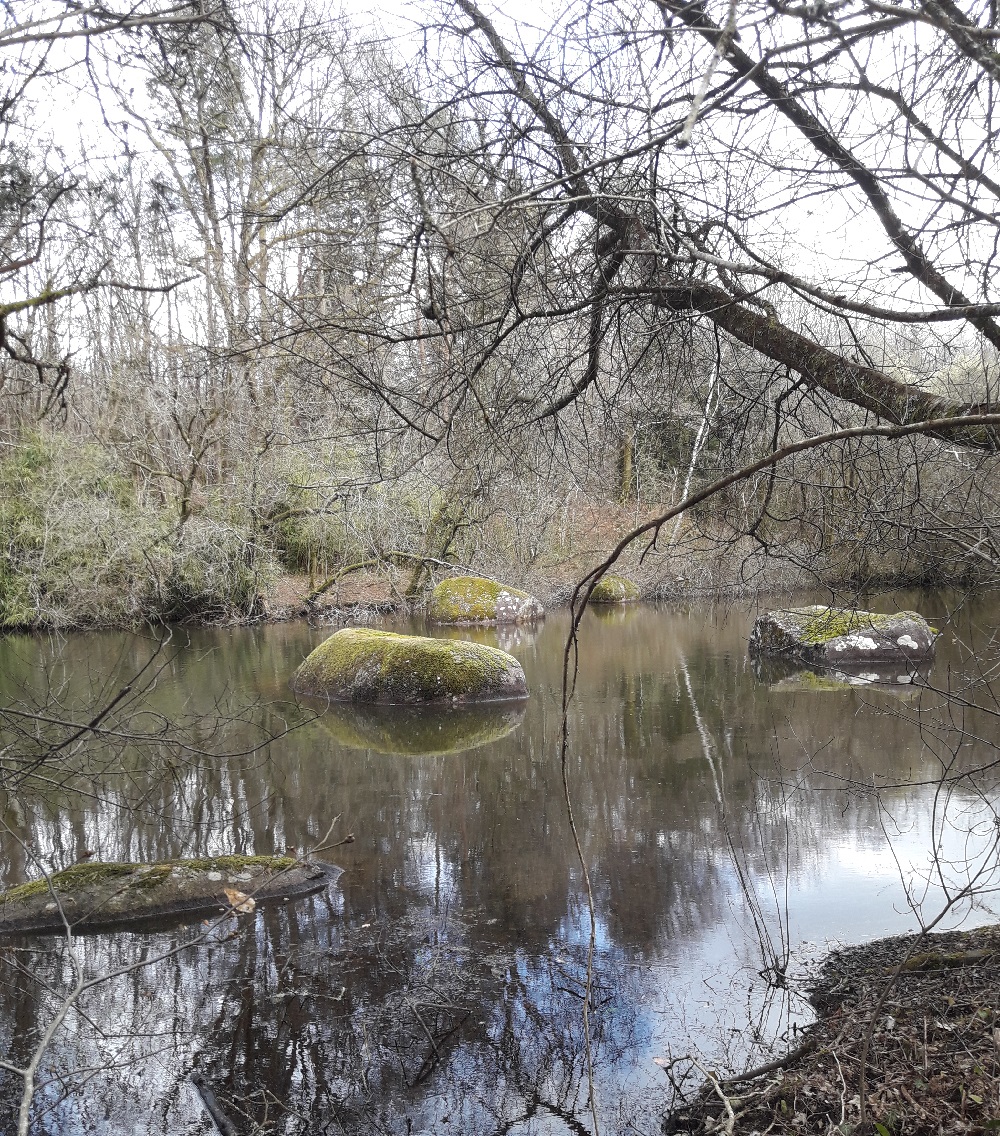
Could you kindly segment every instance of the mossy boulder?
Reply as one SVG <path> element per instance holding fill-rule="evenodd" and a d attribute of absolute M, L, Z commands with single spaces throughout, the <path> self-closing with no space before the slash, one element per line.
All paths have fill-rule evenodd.
<path fill-rule="evenodd" d="M 476 577 L 466 576 L 446 579 L 435 587 L 427 607 L 427 617 L 434 624 L 477 624 L 484 625 L 532 623 L 544 618 L 544 608 L 536 598 L 522 591 L 504 586 L 492 580 Z"/>
<path fill-rule="evenodd" d="M 321 716 L 320 722 L 338 745 L 392 755 L 423 756 L 455 754 L 496 741 L 515 730 L 522 722 L 526 709 L 526 701 L 481 704 L 455 704 L 431 706 L 385 706 L 350 703 L 332 703 L 328 711 Z"/>
<path fill-rule="evenodd" d="M 363 628 L 347 628 L 336 633 L 319 645 L 297 669 L 290 683 L 296 692 L 344 702 L 402 704 L 421 703 L 488 702 L 525 698 L 529 692 L 520 662 L 506 652 L 483 644 L 406 635 Z"/>
<path fill-rule="evenodd" d="M 338 869 L 318 863 L 298 861 L 291 857 L 226 855 L 206 858 L 162 861 L 145 864 L 87 861 L 0 893 L 0 933 L 60 932 L 65 929 L 64 918 L 74 929 L 98 930 L 230 910 L 245 913 L 253 910 L 256 902 L 297 897 L 322 890 L 338 875 Z"/>
<path fill-rule="evenodd" d="M 932 658 L 937 633 L 919 613 L 908 611 L 885 614 L 815 605 L 801 608 L 769 611 L 758 617 L 751 632 L 749 647 L 751 654 L 792 657 L 819 666 L 854 665 L 872 662 L 919 661 Z"/>
<path fill-rule="evenodd" d="M 623 604 L 638 601 L 640 594 L 640 588 L 630 580 L 615 574 L 609 573 L 604 575 L 595 587 L 590 597 L 590 604 L 608 605 Z"/>

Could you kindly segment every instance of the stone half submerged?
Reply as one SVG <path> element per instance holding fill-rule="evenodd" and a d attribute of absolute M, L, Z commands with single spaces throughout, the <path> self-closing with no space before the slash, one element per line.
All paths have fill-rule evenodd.
<path fill-rule="evenodd" d="M 752 655 L 792 658 L 820 667 L 846 666 L 853 669 L 865 664 L 900 664 L 911 667 L 933 658 L 937 633 L 921 615 L 911 611 L 884 614 L 816 605 L 801 608 L 772 610 L 759 616 L 750 634 L 749 649 Z"/>
<path fill-rule="evenodd" d="M 216 857 L 143 863 L 87 861 L 0 893 L 0 934 L 63 932 L 67 921 L 76 931 L 109 930 L 232 912 L 243 914 L 252 912 L 258 902 L 288 900 L 323 890 L 341 874 L 338 868 L 317 862 L 299 861 L 291 857 L 226 855 Z"/>
<path fill-rule="evenodd" d="M 496 625 L 534 623 L 544 618 L 544 608 L 536 598 L 518 589 L 510 588 L 488 579 L 470 576 L 448 578 L 440 582 L 433 591 L 427 607 L 427 617 L 430 623 L 464 625 Z"/>
<path fill-rule="evenodd" d="M 363 628 L 345 628 L 320 644 L 295 671 L 290 684 L 296 692 L 337 702 L 407 704 L 487 703 L 526 698 L 529 693 L 523 670 L 516 658 L 497 648 L 477 643 L 406 635 Z"/>

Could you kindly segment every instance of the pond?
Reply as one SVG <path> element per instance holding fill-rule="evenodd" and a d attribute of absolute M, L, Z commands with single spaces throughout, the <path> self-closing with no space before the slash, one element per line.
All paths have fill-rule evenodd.
<path fill-rule="evenodd" d="M 332 630 L 291 623 L 249 629 L 180 631 L 159 651 L 152 635 L 95 634 L 58 639 L 11 636 L 1 644 L 8 785 L 0 850 L 5 886 L 78 861 L 313 850 L 344 871 L 326 893 L 238 917 L 152 931 L 85 935 L 73 941 L 25 937 L 0 944 L 0 1043 L 8 1061 L 23 1066 L 75 976 L 74 957 L 88 982 L 41 1061 L 32 1131 L 178 1134 L 216 1132 L 190 1074 L 200 1073 L 240 1133 L 590 1133 L 590 1080 L 601 1133 L 656 1133 L 677 1081 L 705 1067 L 753 1065 L 786 1048 L 810 1015 L 794 976 L 831 946 L 913 929 L 955 900 L 939 927 L 991 920 L 995 824 L 988 767 L 998 758 L 991 648 L 1000 602 L 941 594 L 879 596 L 877 610 L 917 607 L 944 631 L 933 671 L 913 682 L 869 685 L 784 673 L 755 674 L 745 647 L 757 606 L 635 607 L 588 613 L 581 632 L 579 677 L 569 721 L 568 782 L 593 898 L 595 928 L 588 1067 L 583 1018 L 590 925 L 587 893 L 567 818 L 559 751 L 561 665 L 569 616 L 555 611 L 538 630 L 449 632 L 507 648 L 522 662 L 532 693 L 525 708 L 481 714 L 368 714 L 292 703 L 286 681 L 298 662 Z M 0 1132 L 13 1132 L 21 1079 L 3 1075 Z M 97 740 L 64 727 L 118 697 Z M 41 738 L 59 737 L 63 748 L 33 766 Z"/>

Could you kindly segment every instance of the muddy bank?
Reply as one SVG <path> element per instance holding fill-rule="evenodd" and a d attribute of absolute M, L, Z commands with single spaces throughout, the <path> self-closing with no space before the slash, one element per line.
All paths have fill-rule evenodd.
<path fill-rule="evenodd" d="M 789 1056 L 739 1076 L 708 1079 L 696 1097 L 667 1115 L 662 1130 L 668 1136 L 720 1133 L 743 1136 L 759 1133 L 935 1136 L 941 1133 L 982 1134 L 1000 1129 L 1000 925 L 970 931 L 928 935 L 918 942 L 911 936 L 881 940 L 831 954 L 811 984 L 809 996 L 819 1016 Z"/>

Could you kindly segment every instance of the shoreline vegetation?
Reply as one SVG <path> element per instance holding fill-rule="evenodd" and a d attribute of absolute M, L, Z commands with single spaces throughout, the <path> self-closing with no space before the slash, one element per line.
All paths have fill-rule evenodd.
<path fill-rule="evenodd" d="M 665 1118 L 664 1136 L 782 1134 L 839 1136 L 937 1136 L 941 1133 L 978 1135 L 1000 1131 L 1000 924 L 977 929 L 887 938 L 832 952 L 811 981 L 807 993 L 817 1015 L 788 1055 L 742 1074 L 723 1076 L 706 1069 L 703 1086 Z M 684 1060 L 666 1066 L 669 1076 Z"/>
<path fill-rule="evenodd" d="M 564 484 L 533 478 L 498 488 L 490 497 L 467 495 L 439 470 L 425 470 L 394 482 L 373 486 L 360 476 L 351 490 L 302 451 L 275 463 L 200 475 L 179 493 L 171 479 L 154 479 L 112 446 L 82 441 L 48 429 L 22 431 L 8 438 L 0 453 L 0 630 L 120 628 L 160 623 L 241 624 L 304 617 L 333 622 L 420 610 L 440 580 L 457 574 L 485 577 L 536 596 L 547 609 L 567 603 L 577 582 L 607 555 L 626 532 L 676 499 L 675 479 L 651 478 L 646 492 L 627 499 L 608 491 L 606 480 Z M 953 585 L 984 591 L 998 582 L 988 557 L 959 557 L 947 533 L 912 528 L 904 541 L 889 517 L 883 527 L 850 515 L 851 501 L 834 496 L 784 522 L 747 533 L 744 505 L 721 498 L 690 510 L 662 531 L 655 545 L 630 548 L 613 569 L 648 601 L 679 601 L 837 589 L 858 593 L 878 588 Z"/>
<path fill-rule="evenodd" d="M 193 626 L 242 626 L 293 621 L 299 619 L 336 626 L 368 623 L 387 617 L 419 614 L 425 610 L 430 593 L 416 597 L 404 596 L 386 572 L 371 570 L 358 574 L 334 592 L 312 598 L 310 578 L 296 574 L 278 574 L 266 595 L 258 594 L 250 606 L 215 605 L 188 613 L 182 611 L 134 608 L 127 617 L 95 618 L 91 612 L 77 613 L 65 607 L 56 619 L 47 619 L 44 614 L 4 620 L 0 632 L 29 633 L 53 630 L 76 631 L 124 629 L 168 623 Z M 923 587 L 923 581 L 906 579 L 870 581 L 866 588 L 857 581 L 798 581 L 791 585 L 783 575 L 751 585 L 736 579 L 707 578 L 702 585 L 668 587 L 662 583 L 638 587 L 638 596 L 617 606 L 626 611 L 637 602 L 653 603 L 733 600 L 764 595 L 792 597 L 813 592 L 818 588 L 859 594 L 867 590 Z M 515 588 L 531 588 L 549 611 L 568 607 L 576 584 L 587 568 L 574 578 L 512 578 L 508 575 L 497 576 L 497 581 Z M 592 599 L 591 606 L 608 606 Z"/>

